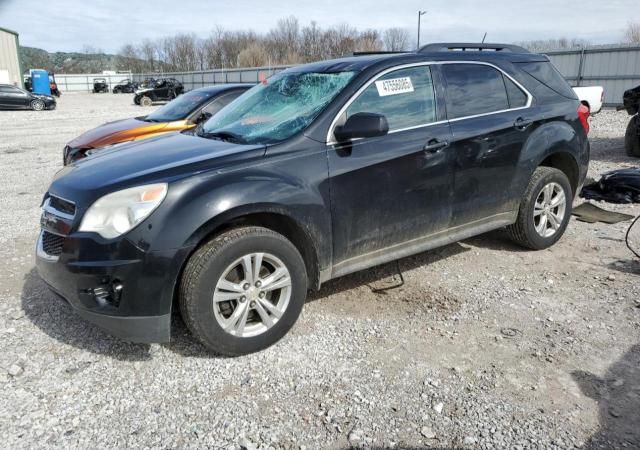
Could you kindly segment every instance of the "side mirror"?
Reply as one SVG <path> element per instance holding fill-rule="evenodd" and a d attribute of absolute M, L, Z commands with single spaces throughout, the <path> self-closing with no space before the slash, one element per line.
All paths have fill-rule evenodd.
<path fill-rule="evenodd" d="M 388 122 L 385 116 L 377 113 L 360 112 L 348 118 L 344 125 L 335 127 L 334 131 L 334 135 L 339 142 L 346 141 L 352 139 L 382 136 L 387 134 L 389 130 Z"/>

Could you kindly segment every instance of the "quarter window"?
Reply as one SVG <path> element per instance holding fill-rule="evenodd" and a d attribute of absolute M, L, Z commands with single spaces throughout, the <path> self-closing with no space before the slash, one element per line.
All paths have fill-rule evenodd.
<path fill-rule="evenodd" d="M 494 112 L 509 109 L 509 102 L 502 73 L 489 66 L 474 64 L 444 64 L 442 68 L 447 85 L 447 114 L 450 119 Z"/>
<path fill-rule="evenodd" d="M 528 97 L 526 93 L 521 90 L 514 82 L 507 77 L 503 77 L 504 81 L 507 91 L 510 108 L 515 108 L 522 107 L 526 106 Z"/>
<path fill-rule="evenodd" d="M 430 68 L 426 66 L 419 66 L 394 71 L 380 77 L 363 91 L 346 110 L 345 120 L 352 115 L 363 112 L 375 113 L 385 115 L 391 131 L 428 124 L 436 121 L 436 111 L 434 89 Z"/>

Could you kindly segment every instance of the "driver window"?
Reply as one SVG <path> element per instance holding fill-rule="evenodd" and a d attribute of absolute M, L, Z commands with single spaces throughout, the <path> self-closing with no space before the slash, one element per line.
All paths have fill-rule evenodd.
<path fill-rule="evenodd" d="M 399 70 L 388 73 L 378 78 L 362 92 L 356 100 L 347 108 L 345 120 L 356 113 L 365 112 L 376 113 L 384 115 L 388 122 L 390 131 L 429 124 L 436 121 L 435 93 L 429 66 L 418 66 Z"/>

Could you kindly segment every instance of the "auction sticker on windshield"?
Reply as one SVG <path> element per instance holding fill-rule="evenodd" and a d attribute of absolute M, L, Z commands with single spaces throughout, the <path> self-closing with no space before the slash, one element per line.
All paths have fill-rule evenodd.
<path fill-rule="evenodd" d="M 413 92 L 414 90 L 410 77 L 403 77 L 401 78 L 396 78 L 392 79 L 380 80 L 375 82 L 378 92 L 379 96 L 384 96 L 395 95 L 404 93 Z"/>

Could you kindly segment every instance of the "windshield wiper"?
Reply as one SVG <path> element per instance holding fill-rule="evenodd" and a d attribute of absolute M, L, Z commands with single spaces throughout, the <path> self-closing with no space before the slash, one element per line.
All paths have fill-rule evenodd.
<path fill-rule="evenodd" d="M 218 139 L 224 141 L 242 144 L 247 142 L 241 135 L 230 131 L 226 131 L 208 132 L 200 131 L 197 135 L 204 138 L 213 139 Z"/>

